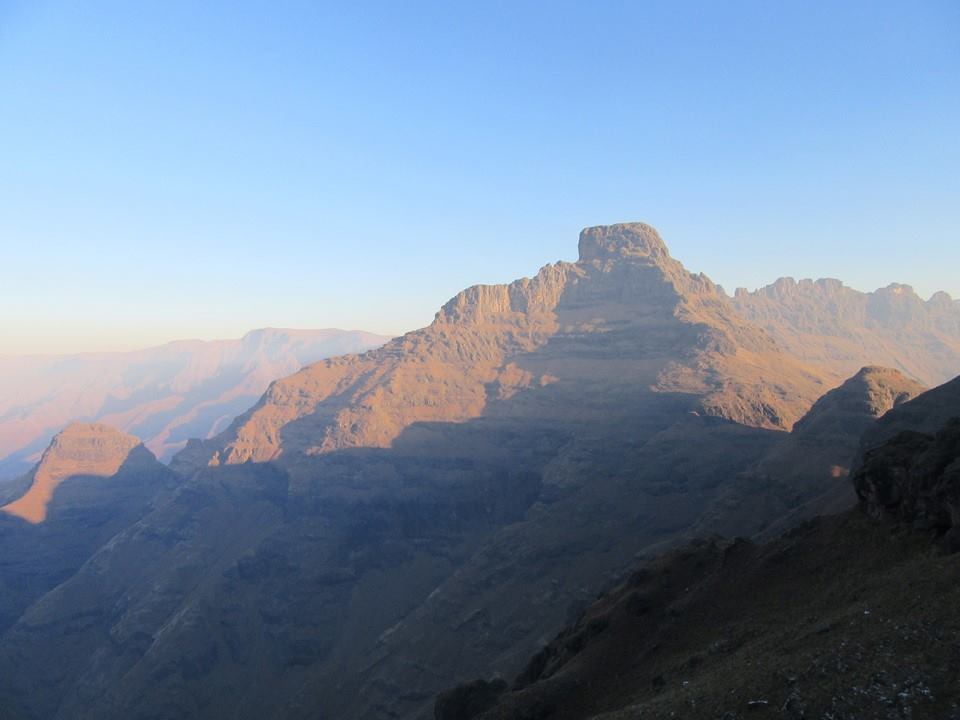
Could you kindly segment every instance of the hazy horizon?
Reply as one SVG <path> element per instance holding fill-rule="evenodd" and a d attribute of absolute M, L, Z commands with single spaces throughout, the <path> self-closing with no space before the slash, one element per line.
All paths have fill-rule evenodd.
<path fill-rule="evenodd" d="M 233 334 L 214 334 L 207 336 L 178 336 L 162 337 L 158 340 L 138 343 L 130 339 L 130 335 L 113 339 L 114 345 L 93 345 L 76 349 L 8 351 L 0 348 L 0 358 L 62 356 L 89 354 L 135 353 L 177 343 L 199 342 L 203 343 L 226 342 L 239 340 L 251 333 L 263 330 L 270 330 L 300 332 L 323 330 L 350 332 L 359 332 L 386 337 L 397 337 L 429 325 L 440 306 L 449 298 L 438 301 L 428 320 L 421 324 L 395 331 L 380 331 L 373 329 L 354 327 L 293 327 L 277 325 L 268 325 L 240 330 Z M 893 284 L 901 284 L 912 286 L 910 282 L 894 280 L 883 285 L 871 288 L 854 287 L 841 278 L 830 278 L 820 277 L 804 278 L 782 275 L 760 285 L 746 288 L 750 292 L 772 284 L 781 278 L 788 278 L 798 281 L 832 279 L 841 280 L 844 285 L 859 292 L 869 293 Z M 718 284 L 730 297 L 737 288 L 728 287 L 719 281 Z M 935 290 L 928 295 L 917 292 L 922 300 L 928 301 L 932 295 L 938 292 L 949 292 L 942 290 Z M 960 300 L 958 296 L 948 293 L 955 301 Z M 715 277 L 705 273 L 715 281 Z M 124 345 L 124 340 L 130 344 Z M 536 273 L 530 273 L 527 277 Z"/>
<path fill-rule="evenodd" d="M 657 226 L 675 257 L 728 289 L 760 287 L 782 277 L 834 277 L 863 292 L 898 282 L 912 285 L 924 299 L 940 289 L 960 297 L 960 174 L 960 43 L 960 5 L 937 1 L 909 5 L 861 2 L 796 6 L 632 4 L 355 5 L 337 8 L 296 2 L 279 8 L 257 5 L 0 3 L 0 236 L 3 240 L 0 300 L 6 312 L 0 354 L 67 353 L 146 348 L 176 339 L 237 337 L 257 327 L 344 328 L 394 335 L 428 324 L 441 303 L 464 287 L 533 275 L 547 260 L 575 259 L 577 232 L 585 226 L 637 220 Z"/>
<path fill-rule="evenodd" d="M 108 347 L 98 349 L 55 352 L 0 352 L 0 358 L 52 357 L 78 355 L 104 355 L 128 353 L 133 353 L 160 348 L 170 345 L 196 343 L 220 343 L 235 342 L 243 339 L 252 333 L 260 331 L 270 331 L 300 333 L 332 331 L 332 332 L 359 333 L 386 338 L 397 336 L 389 333 L 378 333 L 360 328 L 336 328 L 332 327 L 302 328 L 268 326 L 249 329 L 232 336 L 192 337 L 174 337 L 145 345 L 139 345 Z"/>

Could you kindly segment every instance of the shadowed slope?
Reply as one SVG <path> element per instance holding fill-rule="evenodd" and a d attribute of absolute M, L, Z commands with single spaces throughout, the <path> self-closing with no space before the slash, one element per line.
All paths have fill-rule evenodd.
<path fill-rule="evenodd" d="M 715 504 L 695 530 L 699 535 L 709 533 L 774 536 L 793 524 L 819 514 L 843 511 L 853 506 L 856 500 L 849 478 L 850 468 L 858 452 L 861 436 L 885 413 L 922 393 L 924 387 L 896 370 L 879 367 L 865 367 L 841 385 L 827 392 L 760 463 L 726 485 Z"/>
<path fill-rule="evenodd" d="M 957 653 L 960 556 L 954 519 L 960 506 L 960 420 L 948 420 L 935 435 L 918 432 L 945 414 L 960 414 L 960 385 L 952 381 L 890 411 L 871 429 L 898 424 L 900 432 L 864 453 L 855 476 L 862 510 L 809 521 L 764 546 L 745 541 L 697 541 L 642 566 L 622 585 L 604 595 L 532 658 L 513 683 L 477 681 L 443 693 L 436 703 L 436 720 L 629 720 L 741 718 L 923 718 L 931 720 L 960 717 L 960 657 Z M 862 374 L 823 401 L 831 405 L 854 384 L 870 380 Z M 935 551 L 930 539 L 942 539 L 949 554 Z"/>

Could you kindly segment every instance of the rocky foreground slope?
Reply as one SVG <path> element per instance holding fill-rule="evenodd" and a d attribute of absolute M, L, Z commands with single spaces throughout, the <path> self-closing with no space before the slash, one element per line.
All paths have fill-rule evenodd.
<path fill-rule="evenodd" d="M 865 449 L 854 478 L 862 507 L 840 515 L 810 520 L 776 540 L 760 546 L 745 540 L 700 540 L 646 564 L 620 586 L 603 596 L 532 659 L 510 684 L 501 678 L 478 680 L 441 694 L 436 704 L 436 720 L 577 719 L 629 720 L 643 718 L 960 718 L 960 618 L 955 611 L 960 598 L 960 555 L 955 533 L 960 483 L 960 384 L 956 380 L 890 412 L 881 425 L 898 425 L 898 432 L 878 446 Z M 935 403 L 938 412 L 955 416 L 932 435 L 918 430 L 913 420 Z"/>
<path fill-rule="evenodd" d="M 444 306 L 431 325 L 366 353 L 322 361 L 272 384 L 257 404 L 214 438 L 192 442 L 171 463 L 180 476 L 177 488 L 97 550 L 80 569 L 28 607 L 0 638 L 0 707 L 12 718 L 422 718 L 431 716 L 436 693 L 465 679 L 514 670 L 643 556 L 657 555 L 711 522 L 741 532 L 747 520 L 729 491 L 738 480 L 803 454 L 817 474 L 809 496 L 830 488 L 835 467 L 849 468 L 849 436 L 833 439 L 830 423 L 862 422 L 917 391 L 917 384 L 897 372 L 868 371 L 813 414 L 812 405 L 870 361 L 868 348 L 841 361 L 809 362 L 784 349 L 769 332 L 749 321 L 708 277 L 687 273 L 649 225 L 629 224 L 587 229 L 581 235 L 578 262 L 547 265 L 534 279 L 467 289 Z M 749 510 L 749 533 L 770 528 L 791 505 L 788 494 Z"/>
<path fill-rule="evenodd" d="M 863 434 L 871 430 L 879 418 L 922 393 L 925 387 L 896 370 L 872 366 L 863 368 L 855 375 L 821 397 L 781 440 L 759 462 L 725 484 L 717 499 L 695 528 L 695 533 L 701 535 L 717 534 L 773 537 L 803 519 L 848 509 L 856 503 L 856 494 L 849 479 L 851 466 L 857 456 Z M 770 518 L 779 518 L 771 524 Z"/>

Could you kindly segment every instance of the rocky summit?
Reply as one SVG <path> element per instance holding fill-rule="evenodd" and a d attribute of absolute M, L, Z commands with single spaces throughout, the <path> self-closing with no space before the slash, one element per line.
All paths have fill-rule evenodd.
<path fill-rule="evenodd" d="M 480 677 L 473 694 L 448 696 L 447 708 L 476 708 L 504 690 L 490 675 L 514 676 L 604 589 L 616 586 L 642 558 L 656 557 L 704 531 L 751 535 L 789 527 L 807 515 L 796 506 L 825 507 L 852 467 L 859 432 L 886 411 L 906 409 L 929 374 L 960 366 L 960 331 L 900 312 L 895 332 L 868 313 L 842 315 L 845 338 L 834 323 L 819 330 L 795 319 L 791 298 L 765 298 L 766 322 L 703 275 L 688 273 L 650 225 L 632 223 L 585 229 L 580 235 L 578 261 L 546 265 L 532 279 L 466 289 L 441 307 L 432 324 L 366 352 L 322 360 L 272 383 L 257 403 L 215 436 L 191 441 L 170 463 L 176 475 L 80 564 L 13 617 L 0 639 L 0 707 L 10 718 L 363 718 L 430 718 L 438 693 Z"/>

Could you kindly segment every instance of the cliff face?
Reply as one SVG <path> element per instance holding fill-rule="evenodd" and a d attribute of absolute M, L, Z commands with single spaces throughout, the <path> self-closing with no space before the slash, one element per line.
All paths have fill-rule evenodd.
<path fill-rule="evenodd" d="M 945 547 L 952 552 L 960 550 L 960 377 L 885 415 L 863 438 L 861 450 L 853 476 L 854 487 L 866 512 L 874 518 L 895 518 L 916 529 L 929 530 L 942 538 Z"/>
<path fill-rule="evenodd" d="M 866 362 L 896 368 L 930 386 L 938 385 L 955 376 L 960 369 L 960 305 L 941 291 L 924 302 L 909 285 L 896 284 L 868 293 L 856 291 L 833 279 L 795 281 L 791 278 L 783 278 L 752 293 L 738 288 L 732 301 L 738 313 L 746 320 L 764 329 L 790 354 L 805 361 L 849 375 Z"/>

